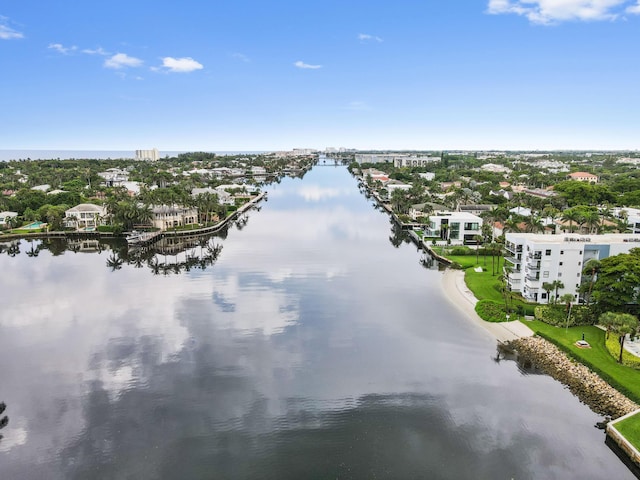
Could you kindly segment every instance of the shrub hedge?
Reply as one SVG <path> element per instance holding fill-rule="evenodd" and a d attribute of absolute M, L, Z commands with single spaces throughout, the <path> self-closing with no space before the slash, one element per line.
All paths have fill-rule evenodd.
<path fill-rule="evenodd" d="M 503 322 L 507 321 L 506 317 L 506 313 L 504 304 L 497 303 L 491 300 L 481 300 L 476 303 L 475 310 L 482 319 L 486 321 L 496 323 Z"/>
<path fill-rule="evenodd" d="M 560 304 L 556 305 L 537 305 L 534 310 L 534 315 L 536 319 L 548 324 L 556 326 L 567 326 L 567 313 L 565 304 Z M 589 307 L 583 306 L 571 306 L 571 314 L 569 318 L 568 326 L 591 325 L 595 324 L 595 317 L 592 313 Z"/>

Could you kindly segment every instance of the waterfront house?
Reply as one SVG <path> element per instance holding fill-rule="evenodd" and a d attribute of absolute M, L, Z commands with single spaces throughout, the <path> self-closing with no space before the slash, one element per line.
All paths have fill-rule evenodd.
<path fill-rule="evenodd" d="M 201 194 L 209 193 L 217 195 L 218 203 L 222 205 L 235 205 L 235 200 L 233 196 L 224 190 L 220 190 L 209 187 L 203 188 L 194 188 L 191 193 L 194 198 Z"/>
<path fill-rule="evenodd" d="M 439 212 L 438 214 L 429 216 L 429 225 L 425 232 L 425 236 L 430 237 L 437 237 L 452 244 L 476 245 L 476 236 L 481 234 L 481 229 L 483 221 L 481 217 L 470 213 L 462 212 Z"/>
<path fill-rule="evenodd" d="M 152 223 L 154 227 L 163 230 L 189 225 L 197 223 L 198 217 L 198 212 L 196 208 L 177 205 L 157 205 L 151 207 L 152 213 Z"/>
<path fill-rule="evenodd" d="M 106 208 L 99 205 L 83 203 L 76 206 L 65 211 L 64 225 L 68 228 L 74 228 L 77 230 L 95 230 L 97 226 L 101 225 L 103 220 L 106 216 Z"/>
<path fill-rule="evenodd" d="M 395 190 L 400 190 L 407 191 L 411 189 L 412 185 L 410 184 L 406 184 L 402 182 L 395 180 L 390 180 L 386 183 L 385 187 L 388 193 L 387 195 L 387 199 L 391 199 L 392 195 Z"/>

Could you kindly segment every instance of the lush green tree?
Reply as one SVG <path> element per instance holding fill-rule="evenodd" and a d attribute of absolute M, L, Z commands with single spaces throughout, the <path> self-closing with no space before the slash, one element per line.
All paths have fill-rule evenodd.
<path fill-rule="evenodd" d="M 617 311 L 627 313 L 634 313 L 638 311 L 640 276 L 640 248 L 633 248 L 626 254 L 621 254 L 601 259 L 597 278 L 593 286 L 592 295 L 594 306 L 599 313 L 610 311 Z"/>
<path fill-rule="evenodd" d="M 607 328 L 607 332 L 612 331 L 619 335 L 620 351 L 618 361 L 621 364 L 625 338 L 627 334 L 636 334 L 638 327 L 638 319 L 633 315 L 626 313 L 605 312 L 599 316 L 599 323 Z"/>

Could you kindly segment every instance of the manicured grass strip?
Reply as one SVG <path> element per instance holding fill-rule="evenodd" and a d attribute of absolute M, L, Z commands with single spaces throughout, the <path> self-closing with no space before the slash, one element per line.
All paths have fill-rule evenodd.
<path fill-rule="evenodd" d="M 640 450 L 640 414 L 636 414 L 615 424 L 615 428 L 630 442 L 638 449 Z"/>
<path fill-rule="evenodd" d="M 580 326 L 565 328 L 551 326 L 539 321 L 522 321 L 531 329 L 540 336 L 553 343 L 573 358 L 587 366 L 595 372 L 604 380 L 636 403 L 640 403 L 640 372 L 631 368 L 618 364 L 605 347 L 605 332 L 594 326 Z M 587 342 L 592 346 L 588 349 L 579 348 L 575 344 L 576 340 L 581 340 L 583 332 Z"/>
<path fill-rule="evenodd" d="M 491 270 L 487 271 L 477 272 L 472 268 L 468 268 L 465 272 L 465 282 L 468 288 L 473 292 L 475 297 L 479 300 L 491 300 L 495 302 L 504 304 L 504 298 L 500 290 L 499 275 L 492 275 Z"/>

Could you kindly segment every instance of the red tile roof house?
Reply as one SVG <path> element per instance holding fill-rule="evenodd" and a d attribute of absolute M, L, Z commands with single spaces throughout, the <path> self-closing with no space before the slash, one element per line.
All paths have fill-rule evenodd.
<path fill-rule="evenodd" d="M 585 182 L 598 183 L 598 176 L 587 172 L 574 172 L 567 175 L 567 178 L 573 180 Z"/>

